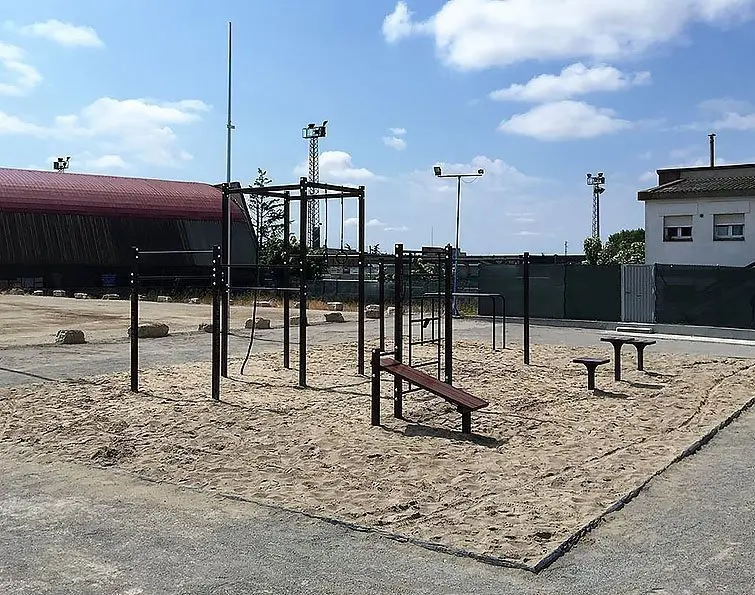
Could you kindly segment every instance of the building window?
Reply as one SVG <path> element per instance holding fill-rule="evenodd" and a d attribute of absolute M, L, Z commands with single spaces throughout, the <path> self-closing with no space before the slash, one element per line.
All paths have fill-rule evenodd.
<path fill-rule="evenodd" d="M 744 240 L 744 214 L 722 214 L 720 215 L 714 215 L 714 240 L 720 241 L 733 240 Z"/>
<path fill-rule="evenodd" d="M 663 237 L 664 241 L 692 241 L 692 215 L 674 215 L 674 216 L 664 216 L 664 233 Z"/>

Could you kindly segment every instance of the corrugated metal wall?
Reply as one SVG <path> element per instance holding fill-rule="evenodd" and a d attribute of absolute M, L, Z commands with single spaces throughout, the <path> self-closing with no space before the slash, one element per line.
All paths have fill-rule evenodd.
<path fill-rule="evenodd" d="M 631 264 L 622 266 L 622 322 L 652 323 L 655 321 L 655 293 L 653 265 Z"/>

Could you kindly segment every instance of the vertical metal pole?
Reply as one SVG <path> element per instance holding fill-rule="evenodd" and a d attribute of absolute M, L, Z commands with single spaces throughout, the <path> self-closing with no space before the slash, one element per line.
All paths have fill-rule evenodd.
<path fill-rule="evenodd" d="M 365 312 L 366 305 L 365 292 L 365 246 L 366 222 L 365 187 L 360 185 L 358 197 L 358 218 L 359 226 L 358 249 L 359 253 L 358 286 L 358 300 L 359 304 L 358 319 L 358 372 L 361 376 L 365 374 Z"/>
<path fill-rule="evenodd" d="M 131 284 L 130 307 L 130 327 L 131 331 L 130 342 L 130 390 L 135 393 L 139 391 L 139 347 L 138 338 L 139 326 L 139 249 L 133 246 L 133 260 L 130 284 Z"/>
<path fill-rule="evenodd" d="M 213 400 L 220 401 L 220 379 L 222 371 L 221 361 L 222 355 L 221 344 L 222 346 L 220 325 L 221 319 L 221 306 L 222 302 L 221 297 L 223 287 L 222 278 L 223 274 L 222 259 L 222 249 L 220 245 L 213 246 L 212 273 L 211 283 L 212 291 L 212 355 L 211 378 L 211 392 Z"/>
<path fill-rule="evenodd" d="M 450 244 L 446 246 L 445 263 L 445 276 L 444 307 L 445 325 L 444 336 L 445 358 L 444 364 L 445 372 L 445 382 L 452 386 L 453 378 L 453 313 L 452 311 L 454 298 L 451 283 L 451 278 L 453 266 L 452 259 L 452 249 Z"/>
<path fill-rule="evenodd" d="M 394 357 L 397 362 L 402 362 L 403 358 L 403 312 L 404 290 L 403 267 L 404 261 L 403 244 L 396 244 L 394 255 Z M 403 380 L 394 376 L 394 417 L 398 418 L 402 418 Z"/>
<path fill-rule="evenodd" d="M 380 399 L 381 395 L 380 368 L 381 349 L 373 349 L 371 359 L 371 426 L 380 426 Z"/>
<path fill-rule="evenodd" d="M 523 256 L 523 325 L 524 361 L 526 365 L 530 365 L 530 254 L 526 251 Z"/>
<path fill-rule="evenodd" d="M 222 212 L 222 226 L 221 257 L 222 265 L 226 267 L 224 276 L 225 280 L 222 297 L 222 318 L 220 325 L 222 333 L 221 354 L 221 374 L 225 377 L 229 376 L 227 370 L 229 346 L 230 308 L 230 295 L 231 277 L 230 273 L 231 255 L 231 219 L 230 196 L 228 192 L 231 180 L 231 164 L 232 132 L 234 128 L 232 121 L 232 22 L 228 23 L 228 82 L 227 105 L 227 144 L 226 167 L 226 188 L 223 193 Z"/>
<path fill-rule="evenodd" d="M 453 269 L 453 293 L 455 294 L 457 290 L 458 260 L 459 248 L 460 224 L 460 206 L 461 184 L 461 176 L 457 176 L 457 198 L 456 221 L 456 232 L 455 247 Z M 452 312 L 456 317 L 459 313 L 455 296 L 453 297 Z"/>
<path fill-rule="evenodd" d="M 379 308 L 380 312 L 379 331 L 379 347 L 381 352 L 385 351 L 385 268 L 383 260 L 379 262 L 378 282 L 379 290 Z"/>
<path fill-rule="evenodd" d="M 307 247 L 308 193 L 307 178 L 303 176 L 300 180 L 300 211 L 299 215 L 300 223 L 299 253 L 300 265 L 299 290 L 299 387 L 307 387 L 307 320 L 306 316 L 307 300 L 307 282 L 306 278 L 307 268 Z"/>
<path fill-rule="evenodd" d="M 283 255 L 283 287 L 287 289 L 290 285 L 290 227 L 290 193 L 286 191 L 284 197 L 284 232 Z M 285 369 L 290 369 L 290 293 L 284 290 L 283 295 L 283 364 Z"/>
<path fill-rule="evenodd" d="M 491 299 L 492 305 L 492 350 L 495 351 L 496 349 L 496 301 L 494 295 Z M 478 312 L 479 310 L 479 298 L 478 300 Z"/>

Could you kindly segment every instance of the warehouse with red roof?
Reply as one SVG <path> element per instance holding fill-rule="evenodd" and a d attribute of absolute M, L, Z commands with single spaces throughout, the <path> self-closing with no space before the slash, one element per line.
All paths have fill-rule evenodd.
<path fill-rule="evenodd" d="M 0 288 L 14 286 L 56 289 L 126 287 L 133 262 L 132 245 L 143 250 L 206 250 L 221 242 L 221 190 L 209 184 L 111 176 L 0 168 Z M 255 261 L 255 238 L 245 212 L 239 205 L 232 203 L 232 263 L 251 263 Z M 155 267 L 152 273 L 160 274 L 176 267 L 203 267 L 209 265 L 209 257 L 203 255 L 160 257 L 147 263 Z"/>

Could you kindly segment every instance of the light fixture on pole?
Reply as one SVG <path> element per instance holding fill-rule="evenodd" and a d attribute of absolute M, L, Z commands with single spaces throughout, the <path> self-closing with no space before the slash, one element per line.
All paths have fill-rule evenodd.
<path fill-rule="evenodd" d="M 443 178 L 455 178 L 457 182 L 456 226 L 455 231 L 455 244 L 453 266 L 453 291 L 454 295 L 453 302 L 453 315 L 458 317 L 460 314 L 457 307 L 456 297 L 455 295 L 457 291 L 459 245 L 460 223 L 460 208 L 461 182 L 463 178 L 476 178 L 484 175 L 484 169 L 478 169 L 476 173 L 460 174 L 443 174 L 441 166 L 434 166 L 433 170 L 436 177 Z"/>
<path fill-rule="evenodd" d="M 603 172 L 599 172 L 595 177 L 591 173 L 587 173 L 587 185 L 593 188 L 592 224 L 592 237 L 600 239 L 600 217 L 599 200 L 600 196 L 605 190 L 604 186 L 606 182 L 606 179 Z"/>
<path fill-rule="evenodd" d="M 71 156 L 64 157 L 66 158 L 61 157 L 57 158 L 57 160 L 53 162 L 53 169 L 59 173 L 63 173 L 70 167 L 70 162 Z"/>
<path fill-rule="evenodd" d="M 319 139 L 326 137 L 326 128 L 328 121 L 324 120 L 321 126 L 311 123 L 302 129 L 302 138 L 309 140 L 309 181 L 319 183 Z M 307 227 L 309 246 L 316 249 L 320 247 L 321 243 L 320 233 L 321 227 L 319 202 L 315 195 L 319 193 L 319 189 L 315 188 L 310 188 L 312 198 L 308 200 L 308 216 Z M 327 200 L 325 203 L 325 225 L 327 234 Z"/>

